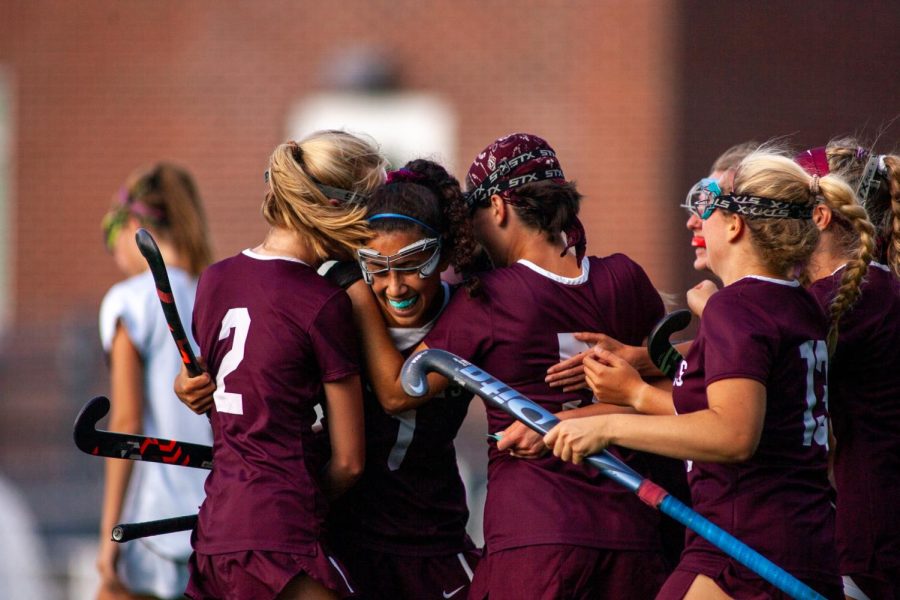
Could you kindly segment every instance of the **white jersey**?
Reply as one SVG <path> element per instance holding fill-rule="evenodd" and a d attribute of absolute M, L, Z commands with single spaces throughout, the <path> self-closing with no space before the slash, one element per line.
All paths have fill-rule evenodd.
<path fill-rule="evenodd" d="M 99 323 L 103 349 L 109 352 L 117 324 L 123 324 L 131 341 L 140 354 L 144 366 L 143 389 L 143 435 L 211 445 L 212 435 L 208 419 L 193 413 L 179 401 L 173 390 L 173 383 L 181 367 L 180 355 L 169 331 L 150 270 L 112 286 L 101 304 Z M 205 470 L 154 463 L 136 462 L 123 508 L 121 522 L 135 522 L 195 514 L 204 498 Z M 191 334 L 190 320 L 198 281 L 179 268 L 169 268 L 168 273 L 178 311 L 195 353 L 198 347 Z M 191 553 L 189 531 L 151 537 L 130 544 L 143 544 L 157 555 L 172 559 L 185 560 Z"/>

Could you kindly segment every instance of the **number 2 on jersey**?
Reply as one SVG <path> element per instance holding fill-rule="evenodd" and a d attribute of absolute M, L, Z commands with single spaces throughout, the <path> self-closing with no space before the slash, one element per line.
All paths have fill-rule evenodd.
<path fill-rule="evenodd" d="M 230 337 L 232 328 L 235 332 L 231 349 L 223 357 L 219 367 L 216 379 L 217 388 L 213 395 L 216 408 L 219 413 L 243 414 L 242 395 L 238 393 L 226 391 L 226 377 L 238 368 L 244 357 L 245 345 L 251 321 L 248 308 L 230 308 L 222 321 L 219 337 L 220 341 Z"/>

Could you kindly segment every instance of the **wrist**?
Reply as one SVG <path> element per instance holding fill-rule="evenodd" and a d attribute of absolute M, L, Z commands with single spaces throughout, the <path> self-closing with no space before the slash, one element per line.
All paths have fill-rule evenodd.
<path fill-rule="evenodd" d="M 652 392 L 652 387 L 641 379 L 641 383 L 635 388 L 634 394 L 630 398 L 630 404 L 633 409 L 639 413 L 645 413 L 649 400 L 649 396 Z"/>

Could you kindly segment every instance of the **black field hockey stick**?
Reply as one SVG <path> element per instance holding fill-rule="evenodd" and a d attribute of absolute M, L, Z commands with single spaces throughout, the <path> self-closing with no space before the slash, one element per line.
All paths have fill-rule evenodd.
<path fill-rule="evenodd" d="M 758 575 L 794 598 L 824 600 L 824 598 L 792 575 L 682 503 L 656 484 L 640 475 L 605 449 L 600 453 L 585 458 L 586 462 L 597 468 L 605 475 L 636 494 L 642 501 L 689 528 Z M 483 398 L 486 403 L 503 411 L 539 433 L 545 434 L 560 421 L 554 415 L 481 369 L 454 354 L 441 350 L 430 349 L 420 352 L 407 359 L 401 372 L 401 380 L 404 391 L 412 397 L 423 397 L 428 391 L 427 373 L 434 371 L 440 373 L 466 390 Z"/>
<path fill-rule="evenodd" d="M 156 286 L 158 296 L 168 325 L 180 353 L 181 358 L 191 377 L 196 377 L 203 372 L 194 354 L 181 322 L 163 258 L 153 237 L 146 229 L 140 228 L 136 233 L 135 237 L 138 248 L 148 264 Z"/>
<path fill-rule="evenodd" d="M 89 401 L 79 412 L 74 425 L 74 440 L 77 447 L 84 452 L 95 456 L 152 462 L 206 469 L 212 469 L 212 448 L 207 445 L 100 430 L 96 429 L 96 424 L 109 412 L 110 404 L 106 397 L 98 396 Z"/>
<path fill-rule="evenodd" d="M 197 525 L 198 515 L 187 515 L 178 517 L 151 521 L 119 524 L 114 527 L 111 534 L 111 539 L 116 542 L 123 543 L 140 538 L 177 532 L 191 530 Z"/>
<path fill-rule="evenodd" d="M 670 379 L 674 379 L 683 357 L 671 343 L 669 339 L 672 334 L 686 328 L 691 322 L 691 312 L 686 309 L 680 309 L 665 315 L 654 327 L 648 337 L 647 347 L 651 360 L 663 374 Z"/>

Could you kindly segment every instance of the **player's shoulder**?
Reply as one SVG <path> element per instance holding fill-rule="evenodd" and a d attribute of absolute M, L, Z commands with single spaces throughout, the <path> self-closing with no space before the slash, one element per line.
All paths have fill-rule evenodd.
<path fill-rule="evenodd" d="M 151 272 L 148 270 L 116 283 L 108 290 L 103 299 L 101 306 L 126 305 L 143 304 L 147 298 L 156 295 L 156 289 Z"/>
<path fill-rule="evenodd" d="M 644 270 L 640 265 L 627 255 L 622 253 L 615 253 L 605 256 L 589 256 L 592 274 L 609 273 L 619 276 L 633 277 L 638 275 L 646 277 Z"/>

